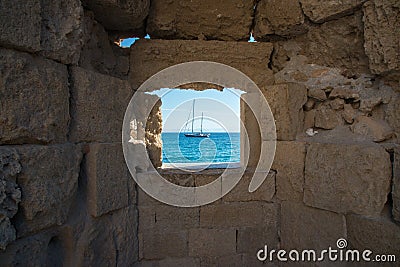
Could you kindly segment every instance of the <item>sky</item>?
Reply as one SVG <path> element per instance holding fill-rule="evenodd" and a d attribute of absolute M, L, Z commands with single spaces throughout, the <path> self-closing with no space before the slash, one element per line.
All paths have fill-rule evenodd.
<path fill-rule="evenodd" d="M 170 132 L 191 131 L 192 111 L 193 99 L 195 99 L 194 130 L 196 132 L 200 131 L 201 123 L 201 117 L 203 112 L 203 132 L 240 132 L 240 95 L 242 91 L 235 89 L 231 89 L 225 88 L 222 92 L 212 89 L 202 91 L 198 91 L 186 89 L 165 89 L 165 88 L 151 93 L 161 97 L 162 105 L 163 132 Z"/>

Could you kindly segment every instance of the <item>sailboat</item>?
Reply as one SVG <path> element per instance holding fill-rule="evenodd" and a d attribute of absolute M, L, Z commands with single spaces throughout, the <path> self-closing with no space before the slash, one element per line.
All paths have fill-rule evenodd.
<path fill-rule="evenodd" d="M 201 123 L 201 129 L 200 133 L 198 133 L 194 132 L 194 118 L 195 104 L 195 100 L 193 100 L 192 109 L 192 118 L 191 129 L 191 133 L 185 133 L 184 135 L 187 137 L 196 137 L 203 138 L 207 138 L 211 135 L 208 133 L 203 133 L 202 129 L 203 119 L 203 114 L 202 112 Z"/>

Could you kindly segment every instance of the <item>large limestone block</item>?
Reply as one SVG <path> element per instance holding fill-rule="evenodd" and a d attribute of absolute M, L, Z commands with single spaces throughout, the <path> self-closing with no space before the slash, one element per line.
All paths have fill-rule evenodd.
<path fill-rule="evenodd" d="M 371 218 L 362 216 L 350 215 L 346 216 L 349 244 L 352 249 L 357 249 L 361 251 L 368 249 L 373 251 L 374 255 L 379 254 L 392 254 L 396 255 L 397 260 L 400 255 L 399 251 L 400 243 L 400 226 L 386 217 Z"/>
<path fill-rule="evenodd" d="M 162 70 L 173 65 L 189 61 L 212 61 L 228 65 L 241 71 L 248 76 L 260 87 L 273 84 L 273 77 L 272 72 L 268 67 L 269 60 L 273 47 L 270 43 L 225 42 L 215 41 L 173 40 L 148 40 L 144 39 L 137 42 L 131 48 L 131 56 L 130 81 L 133 88 L 137 89 L 142 83 L 153 75 Z"/>
<path fill-rule="evenodd" d="M 144 259 L 148 260 L 157 259 L 161 259 L 169 257 L 183 257 L 188 256 L 188 231 L 184 230 L 176 229 L 172 231 L 168 231 L 160 230 L 156 231 L 152 229 L 139 232 L 139 259 Z"/>
<path fill-rule="evenodd" d="M 344 216 L 336 213 L 317 209 L 311 208 L 299 203 L 289 202 L 282 202 L 281 217 L 281 242 L 282 248 L 287 249 L 327 249 L 329 246 L 335 248 L 337 239 L 342 238 L 346 238 L 346 228 Z"/>
<path fill-rule="evenodd" d="M 306 151 L 306 145 L 302 142 L 294 142 L 278 141 L 275 153 L 274 161 L 272 167 L 272 169 L 276 170 L 276 194 L 278 199 L 285 200 L 302 201 L 303 197 L 304 175 L 304 171 Z"/>
<path fill-rule="evenodd" d="M 280 84 L 266 87 L 263 93 L 270 107 L 274 117 L 276 126 L 277 138 L 279 140 L 294 140 L 298 132 L 303 129 L 302 123 L 304 115 L 303 110 L 303 106 L 307 100 L 307 90 L 305 86 L 301 84 L 289 83 L 284 84 Z M 268 127 L 268 125 L 262 125 L 262 127 Z"/>
<path fill-rule="evenodd" d="M 70 266 L 134 266 L 134 263 L 138 261 L 138 253 L 137 214 L 135 206 L 129 206 L 124 208 L 96 218 L 89 217 L 87 221 L 83 222 L 85 224 L 80 226 L 78 221 L 78 225 L 72 228 L 73 234 L 76 238 L 73 248 L 74 257 L 69 258 Z"/>
<path fill-rule="evenodd" d="M 16 148 L 20 158 L 20 163 L 22 167 L 21 173 L 17 175 L 17 183 L 20 187 L 22 192 L 22 200 L 20 204 L 23 212 L 17 217 L 16 224 L 17 234 L 19 237 L 46 228 L 64 223 L 77 190 L 79 170 L 82 154 L 79 147 L 71 144 L 66 145 L 48 146 L 24 146 Z"/>
<path fill-rule="evenodd" d="M 364 43 L 365 51 L 369 59 L 369 65 L 372 72 L 378 74 L 395 70 L 400 71 L 400 45 L 399 41 L 400 37 L 400 2 L 396 0 L 373 0 L 365 3 L 363 8 L 364 14 Z"/>
<path fill-rule="evenodd" d="M 72 88 L 72 94 L 71 109 L 72 117 L 70 135 L 70 140 L 74 142 L 121 142 L 122 123 L 126 108 L 133 93 L 127 81 L 122 80 L 83 69 L 78 67 L 74 67 L 71 72 Z"/>
<path fill-rule="evenodd" d="M 367 0 L 331 0 L 327 1 L 323 0 L 299 0 L 301 4 L 303 10 L 306 16 L 312 21 L 318 23 L 322 23 L 331 20 L 339 18 L 349 14 L 353 13 L 356 8 L 360 7 L 361 4 Z"/>
<path fill-rule="evenodd" d="M 193 39 L 202 38 L 222 40 L 245 40 L 249 38 L 252 21 L 254 2 L 243 0 L 223 1 L 203 0 L 185 1 L 171 0 L 173 1 L 153 0 L 151 4 L 147 27 L 147 32 L 153 37 L 163 39 Z"/>
<path fill-rule="evenodd" d="M 88 201 L 91 215 L 96 217 L 117 209 L 128 206 L 128 204 L 135 202 L 136 196 L 135 191 L 130 192 L 130 184 L 134 183 L 134 181 L 129 174 L 122 151 L 122 145 L 118 143 L 116 144 L 93 144 L 88 146 L 89 151 L 86 155 L 86 169 L 88 188 Z"/>
<path fill-rule="evenodd" d="M 351 212 L 363 215 L 379 215 L 381 212 L 387 200 L 387 196 L 390 190 L 391 170 L 391 164 L 389 155 L 382 147 L 372 144 L 334 144 L 312 143 L 308 148 L 306 157 L 305 176 L 304 201 L 307 205 L 336 212 L 345 213 Z"/>
<path fill-rule="evenodd" d="M 261 225 L 265 226 L 268 225 L 273 225 L 277 224 L 277 218 L 278 206 L 272 203 L 256 202 L 241 202 L 237 203 L 227 203 L 204 206 L 200 208 L 200 227 L 249 227 Z"/>
<path fill-rule="evenodd" d="M 236 253 L 236 231 L 234 228 L 218 229 L 200 228 L 189 230 L 189 256 L 196 257 L 211 257 L 222 256 Z"/>
<path fill-rule="evenodd" d="M 68 75 L 66 66 L 47 60 L 21 53 L 5 49 L 0 49 L 0 143 L 11 143 L 15 144 L 26 143 L 56 143 L 65 142 L 67 133 L 69 117 L 69 100 Z"/>
<path fill-rule="evenodd" d="M 47 57 L 63 63 L 64 64 L 77 64 L 80 56 L 80 52 L 83 44 L 83 21 L 84 15 L 80 0 L 55 1 L 49 0 L 41 0 L 41 7 L 42 22 L 41 29 L 41 54 Z"/>
<path fill-rule="evenodd" d="M 36 52 L 40 50 L 41 19 L 40 8 L 40 0 L 24 1 L 26 0 L 19 0 L 15 1 L 0 1 L 0 46 L 16 48 L 32 52 Z"/>
<path fill-rule="evenodd" d="M 149 12 L 150 0 L 130 0 L 126 1 L 116 0 L 82 0 L 88 8 L 94 12 L 96 20 L 100 22 L 106 29 L 117 32 L 138 35 L 136 34 L 142 35 L 144 31 L 144 22 Z"/>
<path fill-rule="evenodd" d="M 258 2 L 256 9 L 254 33 L 255 38 L 264 38 L 274 34 L 284 36 L 291 36 L 300 34 L 306 31 L 304 24 L 304 16 L 302 12 L 300 4 L 298 0 L 262 0 Z"/>

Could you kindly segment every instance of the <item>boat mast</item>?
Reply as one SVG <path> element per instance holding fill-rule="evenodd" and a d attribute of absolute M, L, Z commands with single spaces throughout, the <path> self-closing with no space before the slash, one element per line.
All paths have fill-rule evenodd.
<path fill-rule="evenodd" d="M 202 112 L 201 125 L 201 133 L 203 133 L 202 130 L 203 116 L 203 112 Z"/>
<path fill-rule="evenodd" d="M 195 103 L 195 99 L 193 100 L 192 111 L 192 134 L 193 132 L 194 118 Z"/>

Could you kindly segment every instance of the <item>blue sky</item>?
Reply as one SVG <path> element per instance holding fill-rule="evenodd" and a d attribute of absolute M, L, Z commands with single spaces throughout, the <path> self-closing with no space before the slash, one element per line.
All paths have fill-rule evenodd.
<path fill-rule="evenodd" d="M 200 132 L 201 117 L 202 113 L 204 114 L 203 125 L 203 132 L 240 132 L 240 97 L 241 91 L 236 89 L 229 89 L 225 88 L 222 92 L 213 89 L 202 91 L 197 91 L 185 89 L 161 89 L 152 93 L 161 97 L 162 103 L 163 132 L 179 132 L 186 125 L 189 130 L 192 122 L 186 123 L 191 119 L 191 115 L 193 99 L 195 99 L 194 130 Z"/>

